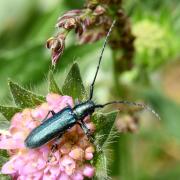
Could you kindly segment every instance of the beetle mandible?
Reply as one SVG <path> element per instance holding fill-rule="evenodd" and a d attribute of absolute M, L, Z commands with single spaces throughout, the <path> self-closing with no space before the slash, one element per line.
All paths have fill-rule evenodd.
<path fill-rule="evenodd" d="M 83 120 L 86 116 L 90 115 L 98 108 L 102 108 L 108 105 L 113 104 L 124 104 L 137 106 L 141 107 L 150 111 L 158 117 L 159 117 L 157 113 L 153 110 L 147 106 L 143 104 L 132 102 L 121 100 L 123 101 L 114 101 L 103 104 L 95 104 L 93 100 L 92 101 L 93 96 L 94 86 L 95 82 L 100 66 L 104 50 L 106 46 L 107 42 L 107 40 L 110 34 L 115 23 L 115 20 L 114 20 L 108 32 L 103 45 L 99 59 L 98 64 L 92 84 L 90 86 L 90 93 L 89 98 L 87 101 L 80 103 L 76 105 L 72 108 L 69 106 L 66 107 L 57 113 L 56 114 L 53 110 L 49 112 L 46 117 L 43 121 L 41 125 L 32 130 L 25 140 L 25 146 L 31 149 L 33 148 L 37 148 L 45 144 L 54 139 L 59 138 L 65 133 L 65 131 L 72 127 L 76 124 L 79 124 L 80 126 L 83 130 L 90 140 L 92 140 L 89 130 Z M 47 119 L 47 118 L 50 112 L 53 116 Z"/>

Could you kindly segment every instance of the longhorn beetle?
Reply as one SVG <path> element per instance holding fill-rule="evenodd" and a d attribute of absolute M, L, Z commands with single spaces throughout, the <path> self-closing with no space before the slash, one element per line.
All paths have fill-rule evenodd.
<path fill-rule="evenodd" d="M 106 46 L 107 40 L 110 35 L 110 34 L 115 23 L 115 20 L 114 20 L 108 32 L 103 45 L 99 59 L 98 64 L 92 84 L 90 86 L 90 93 L 89 98 L 87 101 L 80 103 L 76 105 L 72 108 L 69 106 L 66 107 L 57 113 L 53 111 L 49 111 L 49 112 L 46 117 L 42 122 L 42 124 L 37 127 L 30 132 L 25 141 L 25 143 L 26 147 L 31 148 L 37 148 L 54 139 L 59 139 L 65 132 L 67 130 L 72 127 L 76 124 L 79 124 L 82 129 L 87 136 L 88 136 L 89 140 L 92 140 L 89 130 L 83 120 L 86 116 L 90 115 L 98 108 L 103 108 L 108 105 L 113 104 L 124 104 L 138 106 L 148 110 L 158 117 L 159 117 L 157 113 L 149 107 L 142 104 L 121 100 L 123 101 L 114 101 L 103 104 L 95 104 L 93 100 L 92 101 L 93 96 L 94 86 L 95 82 L 100 66 L 104 50 Z M 50 112 L 53 116 L 47 119 L 47 118 Z M 52 149 L 54 149 L 57 145 L 57 144 L 53 144 Z"/>

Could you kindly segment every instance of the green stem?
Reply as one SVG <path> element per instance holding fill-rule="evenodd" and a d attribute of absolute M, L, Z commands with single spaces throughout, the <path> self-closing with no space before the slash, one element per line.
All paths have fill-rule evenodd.
<path fill-rule="evenodd" d="M 113 146 L 114 148 L 114 154 L 113 175 L 114 175 L 123 180 L 128 180 L 133 179 L 132 156 L 131 158 L 131 139 L 129 135 L 125 134 L 121 134 L 120 136 L 114 144 Z M 113 53 L 114 67 L 113 71 L 114 69 L 113 75 L 114 73 L 114 85 L 116 92 L 117 98 L 120 99 L 124 98 L 127 99 L 128 95 L 128 90 L 120 83 L 119 78 L 119 77 L 123 71 L 122 69 L 122 72 L 119 72 L 119 68 L 117 68 L 116 57 L 117 59 L 117 57 L 114 51 Z"/>
<path fill-rule="evenodd" d="M 131 139 L 130 135 L 126 134 L 121 134 L 119 138 L 118 145 L 120 157 L 119 166 L 119 175 L 121 180 L 130 180 L 134 179 L 133 176 L 132 158 L 131 151 Z"/>
<path fill-rule="evenodd" d="M 119 81 L 119 73 L 115 70 L 116 68 L 115 69 L 116 64 L 113 60 L 114 72 L 113 70 L 114 84 L 115 92 L 119 98 L 120 97 L 124 94 L 123 92 L 123 90 L 124 89 L 120 88 Z"/>

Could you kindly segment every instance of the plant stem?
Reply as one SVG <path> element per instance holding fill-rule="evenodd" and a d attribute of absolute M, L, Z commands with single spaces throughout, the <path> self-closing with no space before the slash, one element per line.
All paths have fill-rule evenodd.
<path fill-rule="evenodd" d="M 120 157 L 119 168 L 119 175 L 121 179 L 122 180 L 130 180 L 134 179 L 133 176 L 132 158 L 131 153 L 131 139 L 130 135 L 126 134 L 121 134 L 119 138 L 118 145 Z"/>
<path fill-rule="evenodd" d="M 115 142 L 113 146 L 114 150 L 114 158 L 113 171 L 113 175 L 118 176 L 118 178 L 121 178 L 121 180 L 128 180 L 133 179 L 132 156 L 131 158 L 131 139 L 129 135 L 127 134 L 121 134 L 117 140 L 117 142 Z M 116 51 L 118 50 L 114 50 L 113 53 L 113 63 L 114 69 L 113 67 L 114 85 L 115 91 L 117 99 L 127 99 L 128 97 L 128 90 L 119 80 L 120 75 L 121 75 L 125 68 L 126 70 L 127 68 L 127 64 L 122 64 L 121 70 L 119 67 L 117 69 L 117 63 L 121 63 L 116 59 L 119 59 L 121 54 Z"/>

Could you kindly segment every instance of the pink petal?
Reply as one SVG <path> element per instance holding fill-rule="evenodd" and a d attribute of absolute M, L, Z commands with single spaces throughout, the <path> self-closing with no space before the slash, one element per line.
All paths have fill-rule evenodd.
<path fill-rule="evenodd" d="M 26 163 L 26 161 L 22 158 L 21 157 L 17 158 L 14 162 L 13 165 L 16 170 L 21 172 L 21 171 Z"/>
<path fill-rule="evenodd" d="M 38 170 L 43 169 L 46 165 L 47 162 L 45 162 L 47 161 L 41 158 L 40 157 L 37 161 L 37 168 Z"/>
<path fill-rule="evenodd" d="M 31 114 L 32 112 L 32 117 L 38 119 L 42 119 L 47 115 L 48 111 L 43 111 L 45 110 L 41 108 L 37 108 L 33 110 L 32 110 Z"/>
<path fill-rule="evenodd" d="M 71 151 L 69 154 L 70 157 L 76 160 L 83 160 L 84 156 L 84 152 L 83 149 L 79 148 L 81 147 L 75 146 Z"/>
<path fill-rule="evenodd" d="M 91 130 L 90 131 L 91 133 L 95 132 L 95 128 L 96 130 L 94 123 L 90 122 L 88 123 L 86 123 L 87 128 Z"/>
<path fill-rule="evenodd" d="M 25 176 L 22 175 L 18 176 L 17 180 L 26 180 L 28 178 Z"/>
<path fill-rule="evenodd" d="M 48 159 L 49 152 L 50 150 L 48 146 L 46 145 L 42 146 L 39 150 L 41 154 L 42 153 L 43 158 L 46 160 Z"/>
<path fill-rule="evenodd" d="M 76 165 L 75 161 L 71 158 L 69 156 L 65 155 L 62 159 L 61 164 L 64 168 L 64 172 L 65 171 L 67 175 L 72 175 L 74 173 Z"/>
<path fill-rule="evenodd" d="M 12 174 L 16 173 L 16 171 L 13 165 L 13 163 L 14 159 L 12 159 L 10 160 L 4 164 L 1 170 L 1 173 L 4 174 Z"/>
<path fill-rule="evenodd" d="M 38 171 L 40 172 L 35 172 L 37 173 L 33 174 L 33 177 L 34 175 L 33 180 L 37 180 L 41 179 L 41 178 L 43 175 L 43 171 Z"/>
<path fill-rule="evenodd" d="M 78 145 L 79 146 L 83 149 L 87 147 L 89 144 L 89 142 L 85 134 L 83 137 L 79 138 Z"/>
<path fill-rule="evenodd" d="M 35 173 L 38 171 L 37 167 L 37 163 L 35 162 L 30 162 L 24 166 L 21 172 L 22 174 L 26 175 L 30 174 Z"/>
<path fill-rule="evenodd" d="M 85 166 L 83 170 L 83 174 L 89 178 L 92 178 L 94 176 L 95 170 L 92 166 L 88 165 L 85 165 Z"/>
<path fill-rule="evenodd" d="M 66 173 L 62 173 L 59 178 L 59 180 L 70 180 L 70 178 Z"/>
<path fill-rule="evenodd" d="M 50 169 L 51 174 L 56 177 L 59 176 L 60 172 L 60 170 L 59 166 L 52 166 Z"/>
<path fill-rule="evenodd" d="M 56 176 L 54 176 L 50 174 L 44 174 L 43 179 L 44 180 L 56 180 L 57 179 Z"/>
<path fill-rule="evenodd" d="M 55 110 L 53 109 L 57 108 L 61 101 L 61 96 L 60 95 L 51 93 L 52 94 L 48 94 L 46 97 L 46 100 L 48 103 L 50 110 Z"/>
<path fill-rule="evenodd" d="M 69 96 L 62 96 L 61 102 L 60 107 L 61 105 L 61 109 L 62 109 L 67 106 L 71 106 L 72 108 L 73 104 L 73 101 L 71 97 Z"/>
<path fill-rule="evenodd" d="M 11 124 L 11 125 L 18 126 L 20 122 L 21 124 L 22 120 L 22 113 L 17 113 L 12 117 Z"/>
<path fill-rule="evenodd" d="M 70 152 L 72 145 L 68 142 L 66 143 L 62 146 L 61 146 L 60 150 L 62 154 L 68 154 Z"/>
<path fill-rule="evenodd" d="M 31 122 L 26 122 L 26 128 L 29 128 L 27 129 L 32 130 L 36 127 L 37 127 L 37 125 L 41 124 L 34 121 L 29 121 Z"/>
<path fill-rule="evenodd" d="M 24 148 L 24 142 L 21 140 L 17 140 L 10 138 L 6 139 L 2 139 L 0 142 L 0 149 L 13 149 Z"/>
<path fill-rule="evenodd" d="M 85 153 L 85 159 L 87 160 L 91 160 L 93 158 L 93 154 L 91 153 Z"/>
<path fill-rule="evenodd" d="M 71 97 L 69 96 L 59 96 L 61 95 L 50 93 L 52 94 L 48 94 L 46 98 L 47 101 L 50 109 L 56 112 L 60 111 L 60 110 L 69 105 L 71 106 L 73 105 L 73 101 Z"/>
<path fill-rule="evenodd" d="M 81 172 L 77 172 L 75 173 L 71 176 L 71 179 L 73 180 L 83 180 L 84 178 Z"/>

